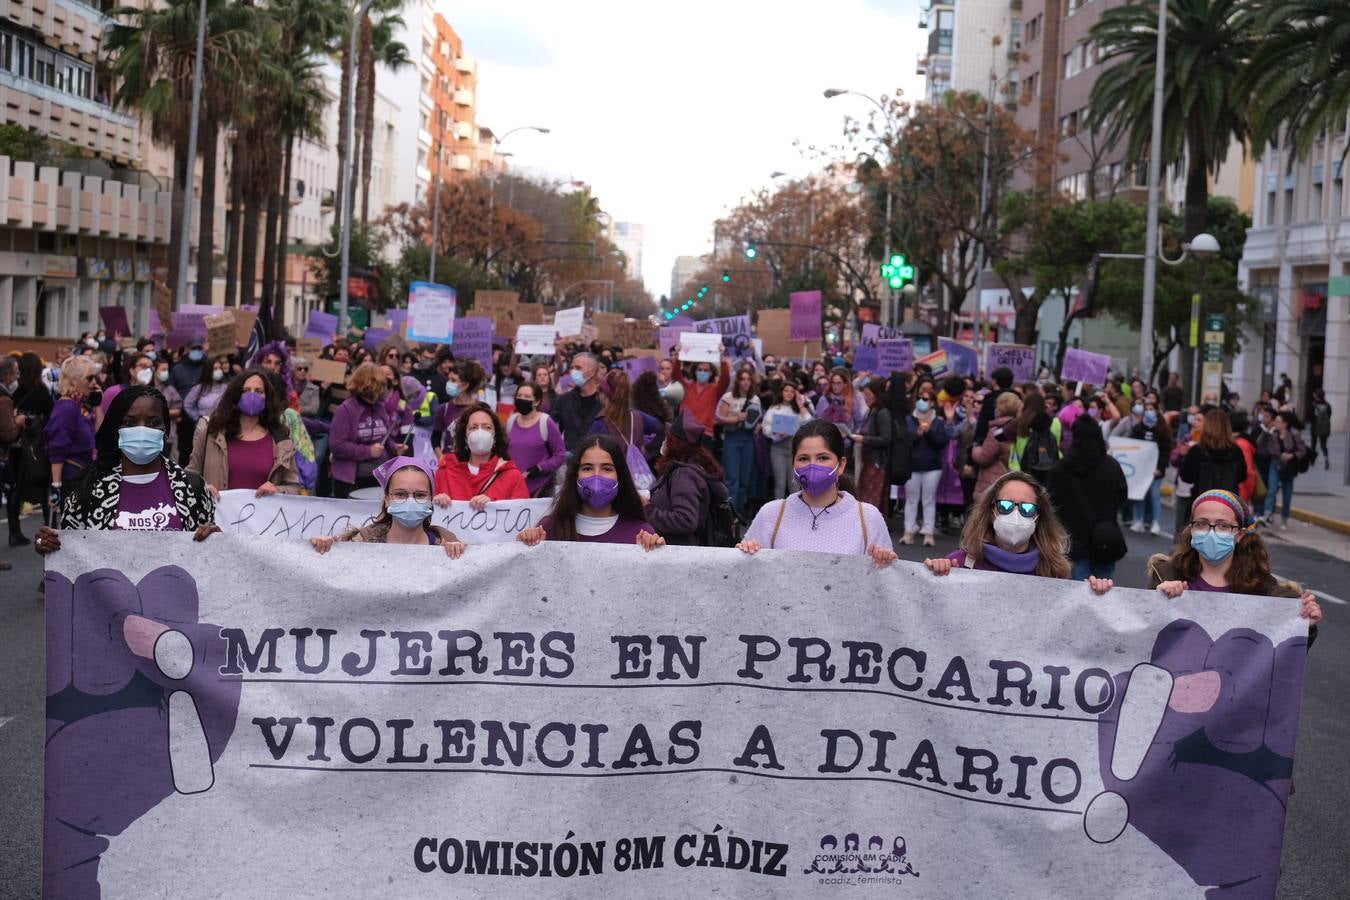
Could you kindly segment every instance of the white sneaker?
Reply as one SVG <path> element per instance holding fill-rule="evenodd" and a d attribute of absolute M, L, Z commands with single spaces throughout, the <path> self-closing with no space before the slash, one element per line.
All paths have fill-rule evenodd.
<path fill-rule="evenodd" d="M 1129 530 L 1133 533 L 1143 533 L 1145 530 L 1144 526 L 1142 522 L 1137 521 L 1130 524 Z"/>
<path fill-rule="evenodd" d="M 913 544 L 913 532 L 904 532 L 898 542 L 903 545 L 909 545 Z"/>
<path fill-rule="evenodd" d="M 1282 522 L 1278 528 L 1282 531 L 1287 531 L 1289 527 L 1287 522 Z"/>
<path fill-rule="evenodd" d="M 1161 534 L 1161 528 L 1159 523 L 1155 522 L 1149 529 L 1149 533 L 1156 536 Z"/>
<path fill-rule="evenodd" d="M 933 535 L 923 535 L 923 546 L 928 547 L 935 547 L 935 540 Z"/>

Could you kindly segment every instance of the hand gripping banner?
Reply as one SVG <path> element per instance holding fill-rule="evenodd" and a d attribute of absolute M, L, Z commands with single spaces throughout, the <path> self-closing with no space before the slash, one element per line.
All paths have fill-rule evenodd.
<path fill-rule="evenodd" d="M 904 892 L 925 897 L 1272 896 L 1276 889 L 1307 642 L 1295 601 L 1201 593 L 1175 600 L 1123 588 L 1098 599 L 1084 584 L 961 570 L 941 579 L 910 563 L 878 571 L 867 559 L 814 554 L 563 544 L 474 546 L 453 562 L 437 549 L 341 544 L 322 557 L 304 543 L 222 534 L 196 545 L 185 534 L 67 533 L 46 579 L 48 675 L 44 887 L 48 898 L 701 896 L 854 897 Z"/>

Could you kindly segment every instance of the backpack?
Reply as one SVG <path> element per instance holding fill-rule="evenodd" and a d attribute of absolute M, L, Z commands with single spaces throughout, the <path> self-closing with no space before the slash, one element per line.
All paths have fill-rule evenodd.
<path fill-rule="evenodd" d="M 549 415 L 541 412 L 538 422 L 539 435 L 541 442 L 547 443 Z M 519 413 L 513 413 L 507 418 L 506 429 L 509 435 L 519 417 Z"/>
<path fill-rule="evenodd" d="M 708 547 L 734 547 L 740 540 L 746 524 L 730 501 L 730 494 L 723 482 L 706 476 L 705 483 L 708 489 L 708 510 L 703 522 L 702 532 L 698 536 L 698 545 Z"/>
<path fill-rule="evenodd" d="M 1299 436 L 1295 433 L 1295 458 L 1290 466 L 1299 474 L 1305 473 L 1311 468 L 1317 457 L 1317 450 L 1303 442 Z"/>
<path fill-rule="evenodd" d="M 1050 470 L 1060 458 L 1060 451 L 1053 434 L 1049 428 L 1032 429 L 1020 457 L 1020 469 L 1031 475 L 1041 484 L 1045 484 Z"/>

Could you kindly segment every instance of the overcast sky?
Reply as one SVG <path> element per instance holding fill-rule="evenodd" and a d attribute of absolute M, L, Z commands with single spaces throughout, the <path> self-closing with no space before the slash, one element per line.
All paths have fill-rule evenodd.
<path fill-rule="evenodd" d="M 552 134 L 516 133 L 503 147 L 519 165 L 587 182 L 614 218 L 645 226 L 644 281 L 656 297 L 668 292 L 674 257 L 710 250 L 712 221 L 753 191 L 770 183 L 769 174 L 778 169 L 798 177 L 820 167 L 800 145 L 824 147 L 839 143 L 845 116 L 865 117 L 871 105 L 857 97 L 822 98 L 826 87 L 850 88 L 879 97 L 899 89 L 916 100 L 924 81 L 915 75 L 915 61 L 926 45 L 927 33 L 916 27 L 924 0 L 778 0 L 686 0 L 682 2 L 475 0 L 439 5 L 463 40 L 465 53 L 479 60 L 477 121 L 501 134 L 518 125 L 546 125 Z"/>

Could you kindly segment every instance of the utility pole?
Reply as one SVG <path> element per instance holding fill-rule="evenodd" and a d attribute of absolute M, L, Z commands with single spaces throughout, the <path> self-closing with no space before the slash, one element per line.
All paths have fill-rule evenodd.
<path fill-rule="evenodd" d="M 200 0 L 198 11 L 198 27 L 191 102 L 185 183 L 182 187 L 183 195 L 182 218 L 180 224 L 180 241 L 176 289 L 176 306 L 186 303 L 193 197 L 193 189 L 197 152 L 202 88 L 204 47 L 207 24 L 207 0 Z M 207 303 L 211 299 L 208 294 Z"/>
<path fill-rule="evenodd" d="M 1165 64 L 1166 58 L 1166 35 L 1168 8 L 1167 0 L 1159 0 L 1152 120 L 1148 178 L 1148 198 L 1144 280 L 1140 326 L 1139 361 L 1141 378 L 1149 380 L 1153 365 L 1153 337 L 1157 266 L 1159 250 L 1159 186 L 1161 170 Z"/>
<path fill-rule="evenodd" d="M 982 232 L 987 216 L 986 208 L 988 203 L 991 145 L 994 122 L 993 98 L 996 80 L 995 73 L 991 66 L 988 92 L 986 98 L 987 115 L 986 120 L 986 131 L 983 152 L 979 210 L 979 226 L 981 234 L 977 251 L 975 291 L 975 305 L 973 317 L 973 333 L 972 342 L 978 349 L 981 341 L 981 317 L 982 277 L 986 256 L 985 238 Z"/>
<path fill-rule="evenodd" d="M 438 245 L 439 225 L 439 196 L 441 179 L 440 178 L 440 160 L 438 155 L 437 161 L 437 176 L 435 180 L 432 205 L 433 205 L 433 220 L 428 281 L 435 283 L 435 274 Z"/>

